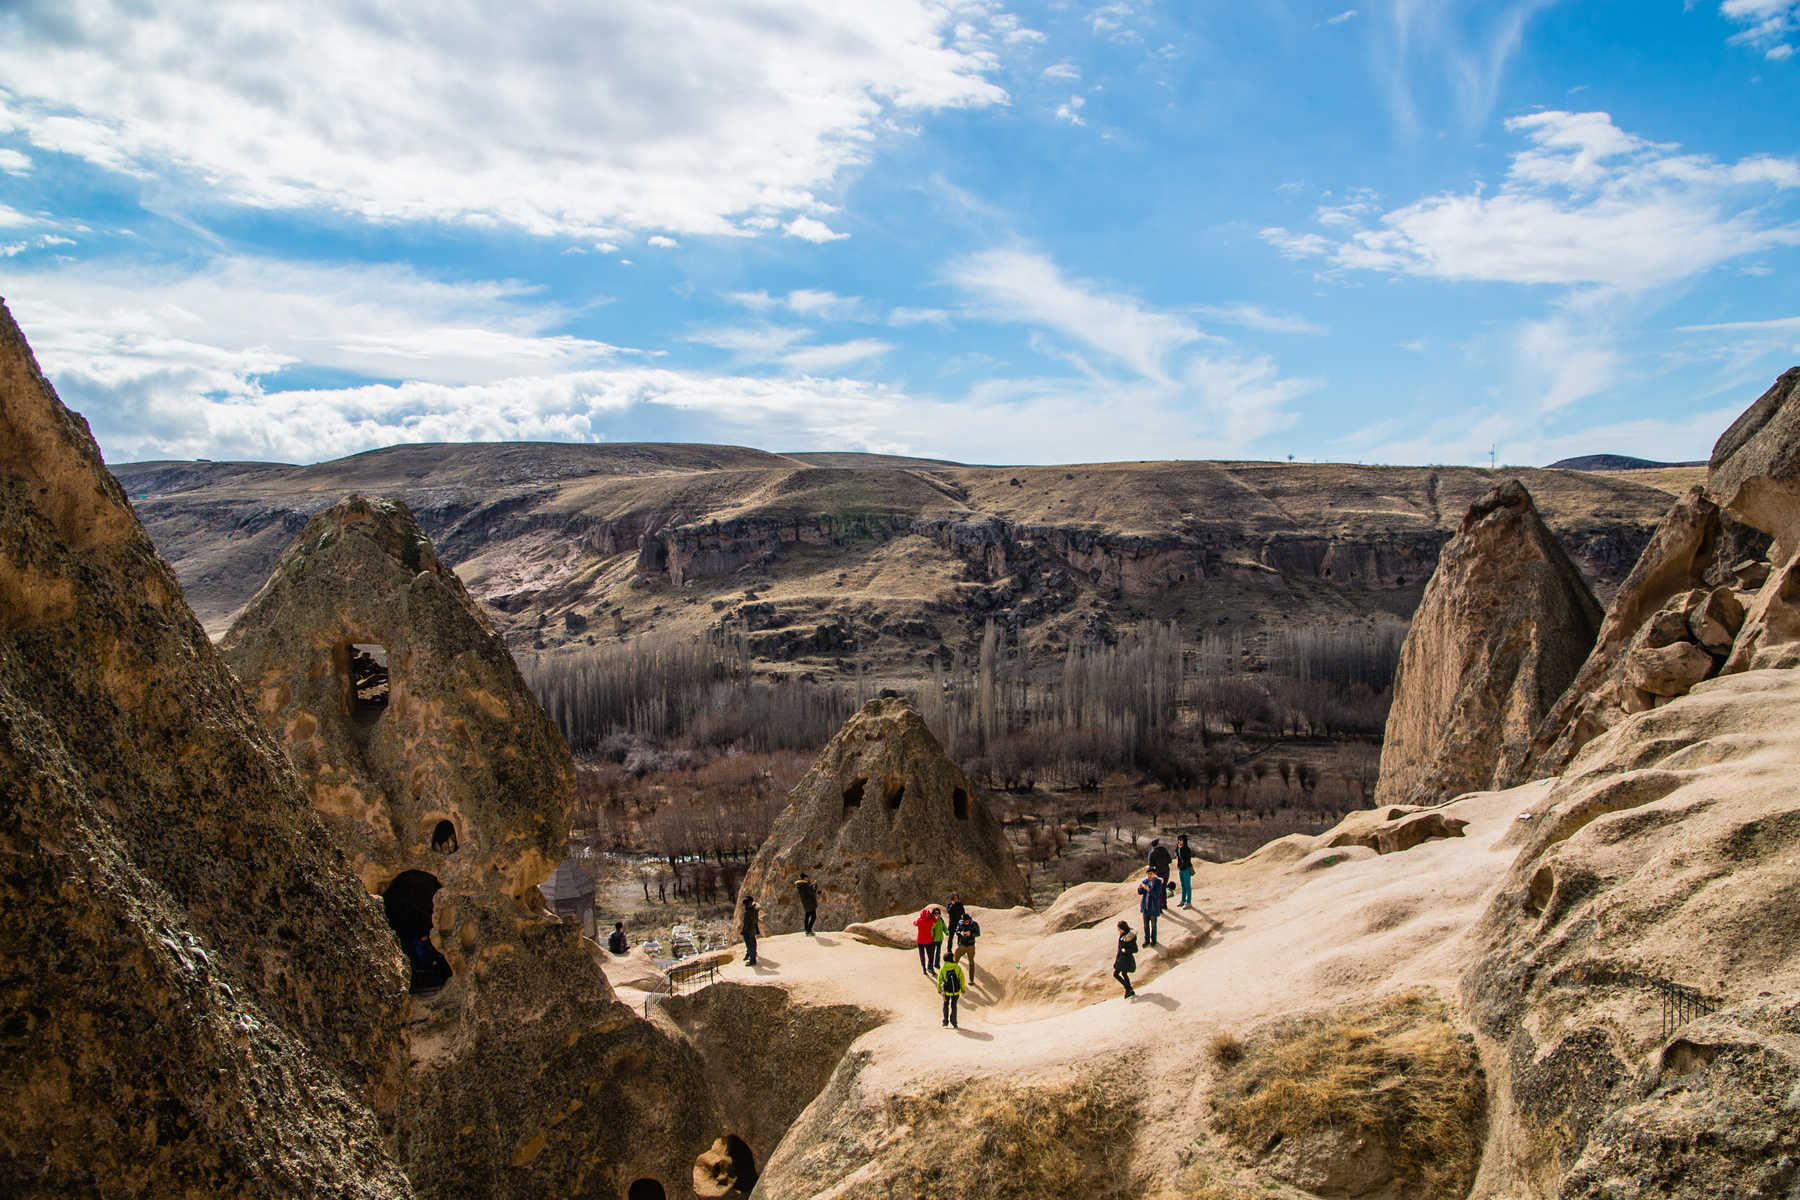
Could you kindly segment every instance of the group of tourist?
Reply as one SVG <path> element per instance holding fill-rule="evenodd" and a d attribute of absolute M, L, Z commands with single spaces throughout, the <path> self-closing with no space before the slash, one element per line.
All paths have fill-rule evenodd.
<path fill-rule="evenodd" d="M 975 970 L 975 945 L 981 933 L 979 924 L 963 903 L 959 892 L 952 890 L 946 907 L 926 906 L 915 919 L 916 941 L 922 973 L 933 981 L 942 1000 L 942 1025 L 958 1029 L 958 1005 L 960 997 L 973 982 Z M 966 975 L 961 964 L 965 959 L 967 963 Z"/>
<path fill-rule="evenodd" d="M 951 891 L 945 906 L 926 905 L 914 920 L 915 940 L 922 974 L 933 981 L 942 1000 L 942 1026 L 957 1029 L 959 999 L 975 981 L 975 945 L 981 934 L 980 925 L 964 904 L 958 891 Z M 1174 853 L 1152 838 L 1144 875 L 1137 888 L 1145 948 L 1158 945 L 1157 929 L 1160 916 L 1169 906 L 1171 867 L 1179 879 L 1180 899 L 1175 906 L 1192 909 L 1193 858 L 1186 833 L 1178 835 Z M 1137 970 L 1138 937 L 1126 920 L 1117 922 L 1118 937 L 1112 976 L 1123 985 L 1125 998 L 1136 997 L 1130 976 Z M 803 870 L 792 883 L 803 912 L 805 934 L 813 937 L 821 889 Z M 751 967 L 757 963 L 757 943 L 760 932 L 759 907 L 753 895 L 744 897 L 740 929 L 746 945 L 744 963 Z"/>
<path fill-rule="evenodd" d="M 1158 946 L 1158 920 L 1169 904 L 1169 877 L 1172 863 L 1179 877 L 1181 899 L 1177 906 L 1192 909 L 1193 858 L 1187 834 L 1179 834 L 1173 857 L 1158 839 L 1152 839 L 1144 874 L 1136 889 L 1144 933 L 1143 946 Z M 1129 977 L 1137 968 L 1136 957 L 1140 942 L 1128 921 L 1122 920 L 1117 923 L 1118 937 L 1112 975 L 1122 984 L 1126 999 L 1137 995 Z"/>

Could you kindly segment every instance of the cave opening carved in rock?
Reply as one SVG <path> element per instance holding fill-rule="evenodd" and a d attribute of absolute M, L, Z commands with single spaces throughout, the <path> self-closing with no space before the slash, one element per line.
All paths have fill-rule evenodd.
<path fill-rule="evenodd" d="M 901 806 L 905 793 L 905 784 L 901 782 L 894 786 L 886 798 L 886 806 L 890 811 L 898 810 Z"/>
<path fill-rule="evenodd" d="M 460 847 L 454 823 L 447 819 L 437 821 L 432 834 L 431 847 L 433 851 L 445 854 L 455 854 Z"/>
<path fill-rule="evenodd" d="M 430 940 L 433 923 L 433 898 L 441 886 L 437 878 L 424 871 L 408 870 L 395 877 L 383 893 L 384 912 L 407 956 L 411 969 L 410 991 L 416 995 L 433 995 L 447 983 L 452 973 L 449 963 Z"/>
<path fill-rule="evenodd" d="M 386 647 L 377 643 L 350 644 L 347 653 L 349 684 L 349 705 L 352 718 L 358 725 L 373 725 L 386 711 L 390 696 L 390 680 Z"/>
<path fill-rule="evenodd" d="M 968 819 L 969 812 L 968 807 L 968 794 L 962 787 L 956 787 L 953 793 L 953 812 L 955 819 L 962 820 Z"/>
<path fill-rule="evenodd" d="M 714 1142 L 710 1148 L 696 1159 L 693 1172 L 693 1190 L 704 1200 L 724 1200 L 729 1197 L 749 1195 L 758 1178 L 754 1154 L 745 1140 L 735 1133 L 725 1133 Z"/>
<path fill-rule="evenodd" d="M 859 777 L 849 787 L 845 789 L 842 795 L 844 809 L 848 809 L 860 807 L 867 780 Z"/>
<path fill-rule="evenodd" d="M 665 1189 L 658 1181 L 648 1178 L 641 1178 L 631 1183 L 626 1194 L 626 1200 L 667 1200 Z"/>

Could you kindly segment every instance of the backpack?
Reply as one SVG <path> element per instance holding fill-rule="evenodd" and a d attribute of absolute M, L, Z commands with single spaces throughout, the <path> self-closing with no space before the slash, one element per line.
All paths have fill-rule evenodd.
<path fill-rule="evenodd" d="M 940 968 L 939 979 L 939 991 L 945 995 L 961 995 L 965 989 L 962 969 L 952 961 Z"/>

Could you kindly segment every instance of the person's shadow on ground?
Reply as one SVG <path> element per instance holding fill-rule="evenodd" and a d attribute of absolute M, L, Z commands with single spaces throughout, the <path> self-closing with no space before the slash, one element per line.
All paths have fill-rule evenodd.
<path fill-rule="evenodd" d="M 1168 996 L 1162 994 L 1139 991 L 1136 996 L 1136 1000 L 1170 1011 L 1180 1007 L 1180 1002 Z"/>
<path fill-rule="evenodd" d="M 760 954 L 755 964 L 748 964 L 749 968 L 757 974 L 772 974 L 776 972 L 772 969 L 780 966 L 778 961 L 769 959 Z"/>
<path fill-rule="evenodd" d="M 991 1041 L 995 1039 L 993 1034 L 980 1031 L 958 1028 L 953 1031 L 966 1039 L 985 1041 Z"/>

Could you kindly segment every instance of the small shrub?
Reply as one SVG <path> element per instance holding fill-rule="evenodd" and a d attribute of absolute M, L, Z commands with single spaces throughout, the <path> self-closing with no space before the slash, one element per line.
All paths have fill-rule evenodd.
<path fill-rule="evenodd" d="M 1209 1043 L 1209 1052 L 1214 1061 L 1223 1067 L 1232 1067 L 1243 1059 L 1245 1051 L 1244 1042 L 1232 1031 L 1220 1030 L 1214 1034 Z"/>

